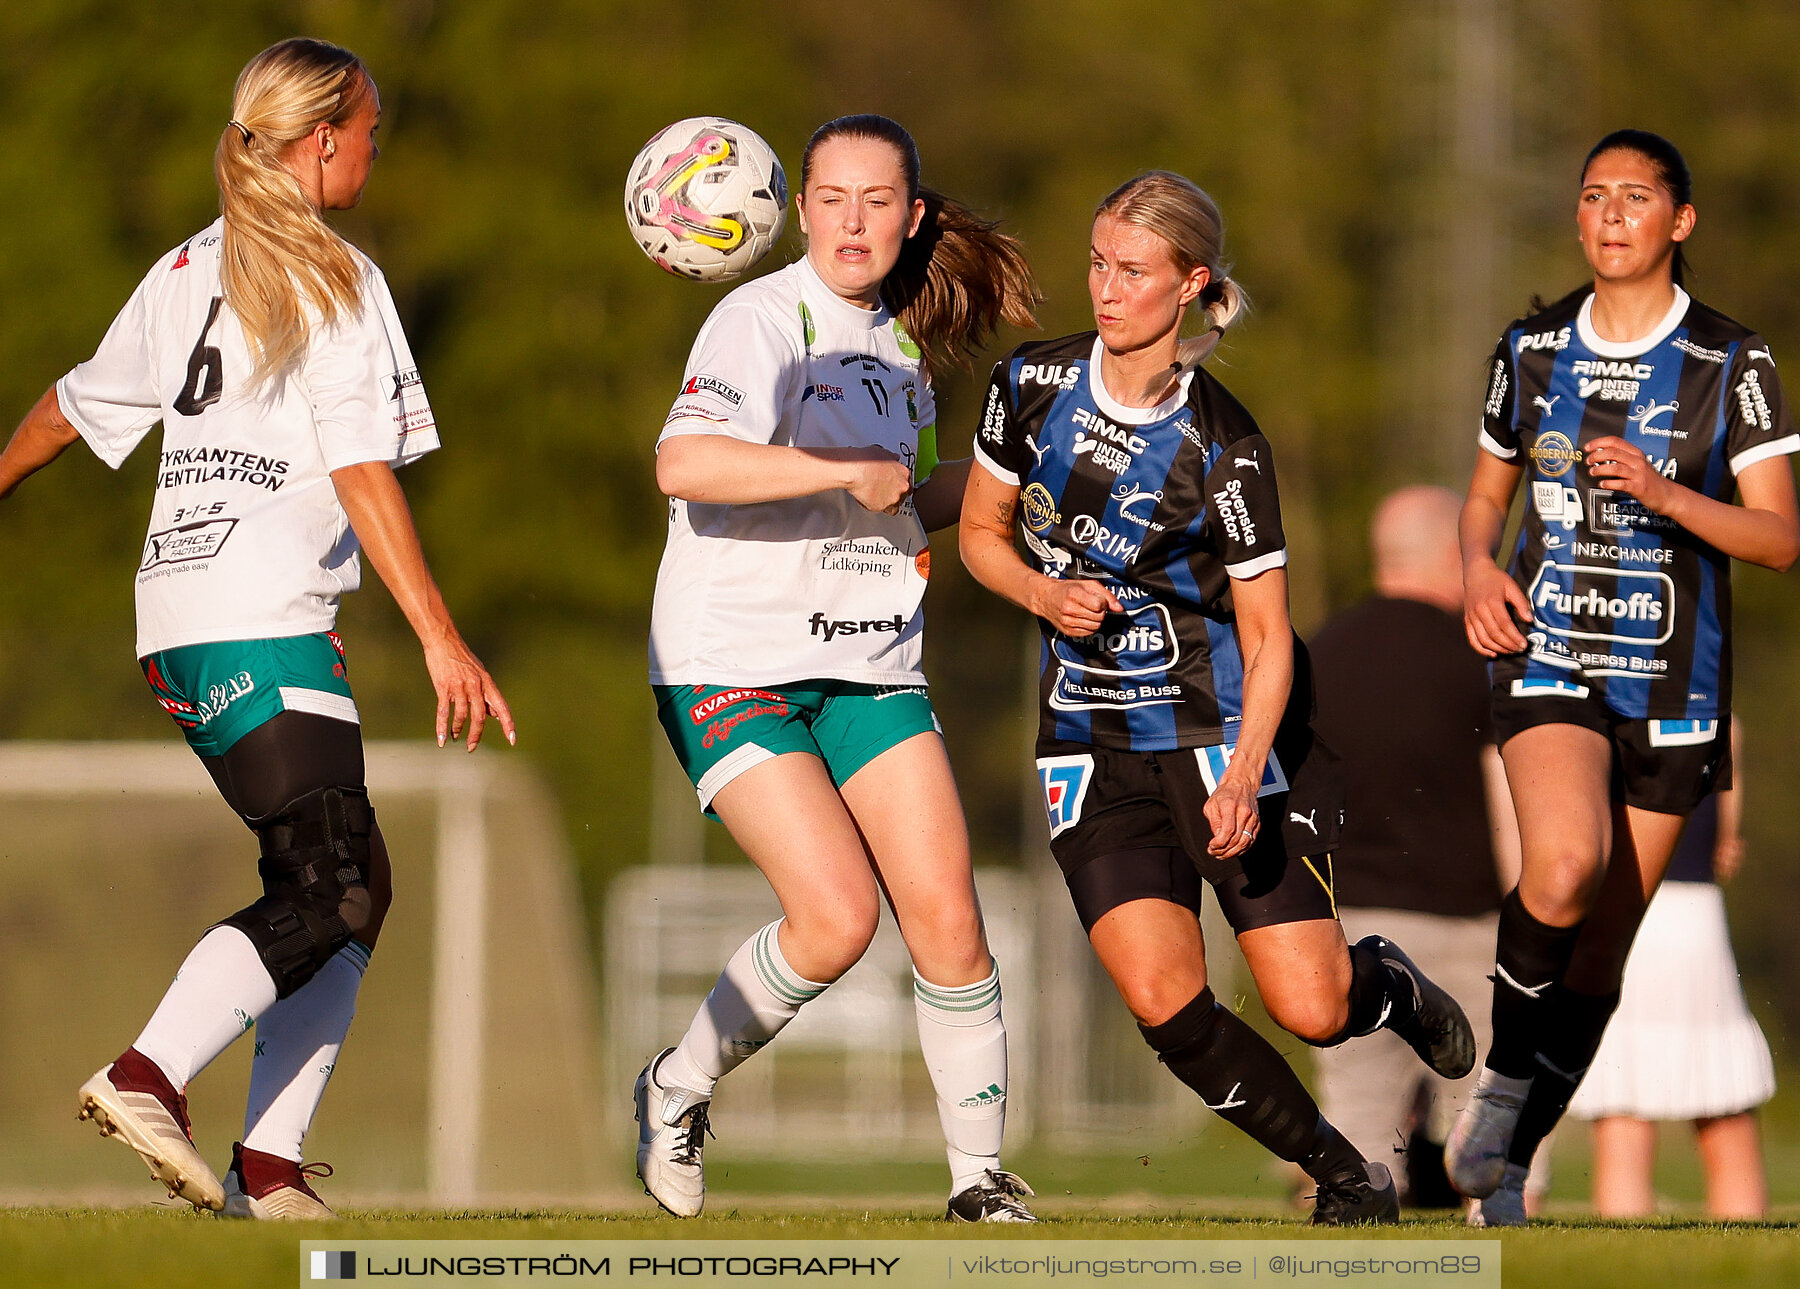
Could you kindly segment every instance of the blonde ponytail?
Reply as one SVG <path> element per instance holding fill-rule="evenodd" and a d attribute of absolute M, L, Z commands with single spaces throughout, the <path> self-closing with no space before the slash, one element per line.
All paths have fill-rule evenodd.
<path fill-rule="evenodd" d="M 1180 341 L 1177 363 L 1184 369 L 1195 367 L 1214 351 L 1225 330 L 1249 310 L 1249 300 L 1241 286 L 1230 277 L 1230 267 L 1223 259 L 1224 225 L 1214 199 L 1187 178 L 1169 171 L 1151 171 L 1132 179 L 1107 196 L 1095 211 L 1096 218 L 1106 215 L 1156 234 L 1168 244 L 1173 261 L 1184 274 L 1204 265 L 1211 275 L 1197 300 L 1205 326 L 1203 334 Z"/>
<path fill-rule="evenodd" d="M 303 353 L 309 339 L 308 305 L 326 327 L 359 309 L 363 267 L 355 251 L 331 229 L 282 160 L 286 150 L 324 121 L 339 126 L 360 107 L 372 84 L 358 56 L 329 42 L 295 37 L 260 52 L 241 72 L 234 91 L 232 115 L 215 152 L 215 170 L 224 218 L 221 275 L 224 297 L 243 327 L 253 361 L 252 385 L 260 386 L 284 373 Z"/>

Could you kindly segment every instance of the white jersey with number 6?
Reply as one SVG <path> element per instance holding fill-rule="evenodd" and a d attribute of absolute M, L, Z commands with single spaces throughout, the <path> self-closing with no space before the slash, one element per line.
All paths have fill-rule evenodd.
<path fill-rule="evenodd" d="M 655 684 L 770 685 L 822 678 L 877 684 L 921 684 L 922 597 L 930 568 L 926 536 L 909 500 L 896 516 L 867 511 L 842 488 L 790 500 L 740 505 L 671 501 L 667 547 L 658 575 L 650 641 L 650 680 Z M 916 347 L 890 312 L 864 310 L 834 295 L 805 259 L 735 290 L 715 308 L 693 345 L 682 388 L 658 441 L 689 434 L 720 434 L 751 442 L 810 448 L 880 447 L 913 465 L 922 428 L 934 424 L 935 407 Z"/>
<path fill-rule="evenodd" d="M 406 463 L 439 446 L 435 423 L 385 280 L 377 267 L 364 256 L 361 309 L 328 329 L 315 322 L 306 351 L 287 376 L 251 391 L 252 361 L 239 319 L 221 300 L 222 219 L 161 258 L 130 297 L 94 355 L 57 382 L 61 411 L 103 461 L 117 469 L 159 419 L 164 429 L 148 535 L 137 575 L 138 655 L 198 643 L 311 634 L 334 626 L 339 597 L 360 584 L 358 545 L 329 478 L 331 470 L 367 462 Z"/>

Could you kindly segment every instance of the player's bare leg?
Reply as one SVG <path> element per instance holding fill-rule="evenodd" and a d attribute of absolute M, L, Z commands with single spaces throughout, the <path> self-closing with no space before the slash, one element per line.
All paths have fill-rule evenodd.
<path fill-rule="evenodd" d="M 855 820 L 914 963 L 916 1009 L 922 1052 L 933 1082 L 951 1175 L 948 1217 L 971 1222 L 1035 1222 L 1023 1199 L 1032 1193 L 1026 1182 L 1000 1167 L 1008 1080 L 1000 975 L 987 944 L 974 885 L 965 822 L 942 740 L 936 733 L 920 733 L 882 752 L 843 784 L 841 794 Z"/>

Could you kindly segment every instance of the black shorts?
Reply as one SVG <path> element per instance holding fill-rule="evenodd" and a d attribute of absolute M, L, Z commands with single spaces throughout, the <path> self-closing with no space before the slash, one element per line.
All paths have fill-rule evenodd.
<path fill-rule="evenodd" d="M 1052 829 L 1051 846 L 1084 926 L 1088 931 L 1110 909 L 1139 898 L 1160 898 L 1199 911 L 1203 886 L 1212 883 L 1222 910 L 1236 933 L 1262 926 L 1335 917 L 1329 854 L 1337 843 L 1343 817 L 1343 788 L 1338 758 L 1303 725 L 1278 736 L 1261 808 L 1261 828 L 1250 850 L 1237 859 L 1220 859 L 1206 853 L 1213 831 L 1202 810 L 1210 791 L 1208 778 L 1224 768 L 1216 747 L 1137 753 L 1041 738 L 1037 746 L 1038 766 Z"/>
<path fill-rule="evenodd" d="M 1628 719 L 1611 710 L 1600 697 L 1557 693 L 1514 694 L 1511 680 L 1499 679 L 1492 692 L 1495 738 L 1499 746 L 1521 731 L 1546 724 L 1568 724 L 1595 731 L 1608 739 L 1612 747 L 1611 799 L 1648 811 L 1685 816 L 1714 791 L 1730 788 L 1732 779 L 1728 717 L 1709 722 Z"/>

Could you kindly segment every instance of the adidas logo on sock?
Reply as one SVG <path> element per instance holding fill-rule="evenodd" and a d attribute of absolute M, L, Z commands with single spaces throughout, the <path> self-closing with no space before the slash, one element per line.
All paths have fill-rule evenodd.
<path fill-rule="evenodd" d="M 959 1102 L 959 1106 L 963 1108 L 973 1108 L 1003 1104 L 1007 1094 L 996 1084 L 990 1084 L 988 1088 L 981 1091 L 971 1097 Z"/>

